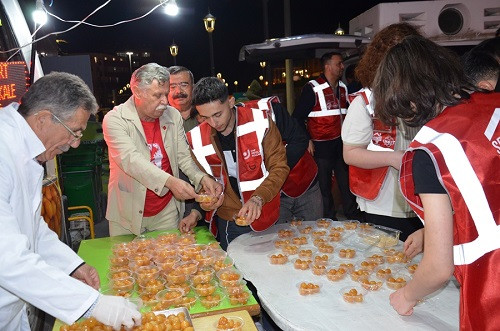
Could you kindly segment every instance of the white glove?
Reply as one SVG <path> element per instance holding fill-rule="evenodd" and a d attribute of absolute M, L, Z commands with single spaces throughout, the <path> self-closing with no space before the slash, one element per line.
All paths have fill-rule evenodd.
<path fill-rule="evenodd" d="M 91 313 L 92 316 L 102 323 L 111 326 L 116 330 L 120 330 L 122 325 L 129 329 L 130 329 L 135 325 L 141 325 L 141 315 L 134 303 L 130 302 L 124 298 L 119 296 L 100 295 Z"/>

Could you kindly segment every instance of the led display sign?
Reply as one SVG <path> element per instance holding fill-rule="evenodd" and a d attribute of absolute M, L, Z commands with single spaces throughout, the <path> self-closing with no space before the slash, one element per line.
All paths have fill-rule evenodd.
<path fill-rule="evenodd" d="M 0 62 L 0 107 L 4 107 L 13 102 L 19 102 L 28 89 L 29 81 L 28 70 L 24 61 L 20 61 L 16 62 Z"/>

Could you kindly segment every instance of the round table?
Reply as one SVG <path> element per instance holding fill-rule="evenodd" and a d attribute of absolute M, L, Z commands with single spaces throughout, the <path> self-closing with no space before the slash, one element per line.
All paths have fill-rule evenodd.
<path fill-rule="evenodd" d="M 295 269 L 292 262 L 282 265 L 271 265 L 267 255 L 280 252 L 274 245 L 274 241 L 279 239 L 277 233 L 280 229 L 293 228 L 288 224 L 278 224 L 265 231 L 248 233 L 240 236 L 230 243 L 227 252 L 234 260 L 237 267 L 248 281 L 255 285 L 262 305 L 278 326 L 284 330 L 326 330 L 330 331 L 341 330 L 459 330 L 459 289 L 456 280 L 452 279 L 440 290 L 429 297 L 422 303 L 416 306 L 412 316 L 399 316 L 389 304 L 389 296 L 393 291 L 383 285 L 381 289 L 366 294 L 364 303 L 354 304 L 346 303 L 339 292 L 342 287 L 359 285 L 348 277 L 338 282 L 331 282 L 324 276 L 316 276 L 309 270 L 304 271 Z M 322 284 L 320 294 L 305 296 L 299 294 L 297 284 L 304 281 Z M 339 261 L 337 252 L 340 248 L 355 245 L 358 235 L 353 231 L 347 239 L 339 244 L 332 243 L 336 249 L 329 260 Z M 357 250 L 356 262 L 361 262 L 367 254 L 381 254 L 381 249 L 375 246 L 367 247 L 361 246 Z M 310 238 L 307 247 L 314 247 Z M 314 226 L 314 222 L 309 223 Z"/>

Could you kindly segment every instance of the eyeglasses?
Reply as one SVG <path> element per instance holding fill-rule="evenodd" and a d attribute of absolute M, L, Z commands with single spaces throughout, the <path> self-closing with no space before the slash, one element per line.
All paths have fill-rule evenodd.
<path fill-rule="evenodd" d="M 83 137 L 83 133 L 76 133 L 57 117 L 55 114 L 51 113 L 51 114 L 68 132 L 75 138 L 71 141 L 70 145 L 71 144 L 80 139 Z"/>
<path fill-rule="evenodd" d="M 169 87 L 170 89 L 171 90 L 175 90 L 177 87 L 181 87 L 179 88 L 184 89 L 190 85 L 190 83 L 186 82 L 181 82 L 179 83 L 171 83 Z"/>

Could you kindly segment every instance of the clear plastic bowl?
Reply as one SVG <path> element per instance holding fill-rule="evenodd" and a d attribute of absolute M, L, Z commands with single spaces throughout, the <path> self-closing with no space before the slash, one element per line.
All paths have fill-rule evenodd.
<path fill-rule="evenodd" d="M 243 331 L 244 321 L 242 318 L 235 316 L 222 316 L 219 320 L 214 323 L 214 327 L 216 331 Z"/>
<path fill-rule="evenodd" d="M 108 278 L 109 280 L 116 279 L 121 279 L 133 276 L 131 271 L 127 268 L 122 268 L 120 269 L 116 269 L 113 271 L 110 270 L 109 274 L 108 272 Z"/>
<path fill-rule="evenodd" d="M 282 265 L 287 263 L 288 261 L 288 257 L 286 254 L 276 253 L 272 253 L 274 254 L 269 254 L 268 257 L 270 264 L 277 265 Z"/>
<path fill-rule="evenodd" d="M 300 248 L 298 254 L 299 258 L 306 258 L 310 259 L 317 253 L 317 249 L 315 248 Z"/>
<path fill-rule="evenodd" d="M 110 280 L 109 285 L 111 290 L 112 290 L 117 293 L 129 293 L 129 294 L 133 291 L 135 283 L 135 281 L 133 277 L 128 277 L 126 278 Z M 125 295 L 120 295 L 123 296 Z"/>
<path fill-rule="evenodd" d="M 409 277 L 400 273 L 396 273 L 395 275 L 387 278 L 386 281 L 386 285 L 389 289 L 393 290 L 397 290 L 405 286 L 410 279 Z"/>
<path fill-rule="evenodd" d="M 308 239 L 305 235 L 301 235 L 301 236 L 294 237 L 291 239 L 291 243 L 294 245 L 307 245 L 308 243 Z"/>
<path fill-rule="evenodd" d="M 199 269 L 196 273 L 191 276 L 191 280 L 194 285 L 200 284 L 204 284 L 208 283 L 214 278 L 215 272 L 212 268 L 206 267 L 202 267 L 204 268 Z"/>
<path fill-rule="evenodd" d="M 348 273 L 349 272 L 345 269 L 336 265 L 326 271 L 326 277 L 331 281 L 336 282 L 334 281 L 339 281 L 345 278 Z"/>
<path fill-rule="evenodd" d="M 322 286 L 322 284 L 318 283 L 305 282 L 301 282 L 296 285 L 298 289 L 300 295 L 306 296 L 308 295 L 312 295 L 320 293 L 320 290 Z"/>
<path fill-rule="evenodd" d="M 224 269 L 226 270 L 221 270 L 216 273 L 218 279 L 221 286 L 227 287 L 232 286 L 236 284 L 242 279 L 242 275 L 237 271 L 234 269 Z"/>
<path fill-rule="evenodd" d="M 207 283 L 192 285 L 192 288 L 196 295 L 205 297 L 214 294 L 218 287 L 217 288 L 217 284 L 213 279 L 211 282 Z"/>
<path fill-rule="evenodd" d="M 217 292 L 213 295 L 204 297 L 198 297 L 198 299 L 203 307 L 207 309 L 210 309 L 219 306 L 221 302 L 225 299 L 225 295 L 221 293 Z"/>
<path fill-rule="evenodd" d="M 312 265 L 312 260 L 308 258 L 298 258 L 293 261 L 294 265 L 294 268 L 300 270 L 306 270 L 310 269 L 311 263 Z"/>
<path fill-rule="evenodd" d="M 313 261 L 313 264 L 311 266 L 311 270 L 314 275 L 321 276 L 325 274 L 327 269 L 328 268 L 324 265 L 316 264 Z"/>
<path fill-rule="evenodd" d="M 173 270 L 174 265 L 180 262 L 180 258 L 178 257 L 170 257 L 162 259 L 158 260 L 155 260 L 155 264 L 161 272 L 167 273 Z"/>
<path fill-rule="evenodd" d="M 175 264 L 173 268 L 177 271 L 185 275 L 191 275 L 197 272 L 199 263 L 196 261 L 191 261 L 187 262 L 182 262 Z"/>
<path fill-rule="evenodd" d="M 290 226 L 295 227 L 299 227 L 303 225 L 304 219 L 305 218 L 299 217 L 295 217 L 295 216 L 291 219 L 290 224 Z"/>
<path fill-rule="evenodd" d="M 327 254 L 316 254 L 312 259 L 313 263 L 319 265 L 325 266 L 329 263 L 330 259 L 330 256 Z"/>
<path fill-rule="evenodd" d="M 174 269 L 168 273 L 163 274 L 163 275 L 166 280 L 168 284 L 181 284 L 186 282 L 188 278 L 188 276 L 187 275 L 182 273 L 178 270 Z"/>
<path fill-rule="evenodd" d="M 367 293 L 367 290 L 366 290 L 360 286 L 348 286 L 340 289 L 339 292 L 345 302 L 353 304 L 360 303 L 364 302 L 364 297 Z"/>
<path fill-rule="evenodd" d="M 338 254 L 339 258 L 344 259 L 354 259 L 356 256 L 356 250 L 354 249 L 346 248 L 342 248 L 338 250 Z"/>
<path fill-rule="evenodd" d="M 159 268 L 153 265 L 148 265 L 150 266 L 142 266 L 135 269 L 135 276 L 137 280 L 138 283 L 142 285 L 147 283 L 152 280 L 158 279 L 160 274 L 160 272 Z"/>
<path fill-rule="evenodd" d="M 289 228 L 287 229 L 282 229 L 278 231 L 278 237 L 284 239 L 282 238 L 290 239 L 297 235 L 295 229 Z"/>
<path fill-rule="evenodd" d="M 379 279 L 384 280 L 390 277 L 394 277 L 395 275 L 399 273 L 400 269 L 397 265 L 391 264 L 383 264 L 381 265 L 380 265 L 376 268 L 375 269 L 373 273 L 375 277 Z"/>
<path fill-rule="evenodd" d="M 160 244 L 167 245 L 173 244 L 177 243 L 177 242 L 179 238 L 179 234 L 177 233 L 173 233 L 167 232 L 165 233 L 160 233 L 156 238 L 156 242 Z"/>
<path fill-rule="evenodd" d="M 363 278 L 360 282 L 360 285 L 365 289 L 371 291 L 376 291 L 378 290 L 382 287 L 383 283 L 384 282 L 378 279 L 374 279 L 373 277 L 369 277 L 364 279 Z"/>
<path fill-rule="evenodd" d="M 315 221 L 316 227 L 321 228 L 329 228 L 332 224 L 333 220 L 328 218 L 321 218 Z"/>
<path fill-rule="evenodd" d="M 245 280 L 241 280 L 241 281 L 231 286 L 223 287 L 223 288 L 227 295 L 232 295 L 241 293 L 245 291 L 246 291 L 245 287 L 247 283 L 246 282 Z"/>
<path fill-rule="evenodd" d="M 324 243 L 317 246 L 319 252 L 321 253 L 332 254 L 334 251 L 334 246 L 327 243 Z"/>
<path fill-rule="evenodd" d="M 355 220 L 347 220 L 345 221 L 344 221 L 343 225 L 346 230 L 356 230 L 358 227 L 360 223 L 359 221 Z"/>
<path fill-rule="evenodd" d="M 157 293 L 156 296 L 158 303 L 160 303 L 164 306 L 170 307 L 175 306 L 181 302 L 181 298 L 185 295 L 184 294 L 183 292 L 179 290 L 174 290 L 166 289 Z"/>
<path fill-rule="evenodd" d="M 236 225 L 241 226 L 246 226 L 251 225 L 249 224 L 251 223 L 247 222 L 246 217 L 240 217 L 237 213 L 233 215 L 233 221 L 234 221 Z"/>
<path fill-rule="evenodd" d="M 223 259 L 215 261 L 212 267 L 216 272 L 221 270 L 230 269 L 234 266 L 234 260 L 230 257 L 228 256 Z"/>
<path fill-rule="evenodd" d="M 250 297 L 250 292 L 246 291 L 243 291 L 243 292 L 232 294 L 228 294 L 228 299 L 231 305 L 243 305 L 247 303 Z"/>
<path fill-rule="evenodd" d="M 142 284 L 139 283 L 139 293 L 144 294 L 155 294 L 164 289 L 165 289 L 166 280 L 159 278 L 158 279 L 154 279 Z"/>

